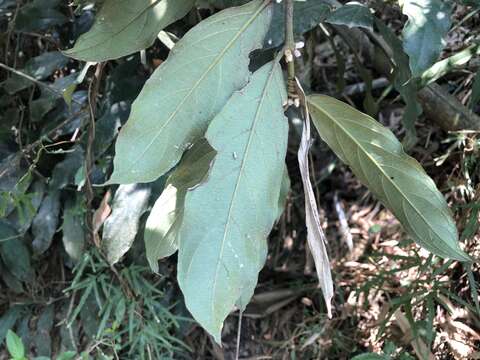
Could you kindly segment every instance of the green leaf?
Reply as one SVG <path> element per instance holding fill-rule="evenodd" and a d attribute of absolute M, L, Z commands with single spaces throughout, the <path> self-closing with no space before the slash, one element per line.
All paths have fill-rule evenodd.
<path fill-rule="evenodd" d="M 98 14 L 95 22 L 90 31 L 80 36 L 73 48 L 64 53 L 76 59 L 93 62 L 100 62 L 118 58 L 144 49 L 152 45 L 160 31 L 170 24 L 185 16 L 193 6 L 194 0 L 115 0 L 106 0 Z"/>
<path fill-rule="evenodd" d="M 125 316 L 126 310 L 126 306 L 125 297 L 121 297 L 119 301 L 116 303 L 115 310 L 115 323 L 119 325 L 122 324 L 123 320 Z"/>
<path fill-rule="evenodd" d="M 66 200 L 63 211 L 62 240 L 66 253 L 76 262 L 80 261 L 85 249 L 85 231 L 83 207 L 81 205 L 81 198 L 76 195 L 75 197 L 71 196 Z"/>
<path fill-rule="evenodd" d="M 187 307 L 197 321 L 219 342 L 224 320 L 236 304 L 244 309 L 247 300 L 252 296 L 257 281 L 258 273 L 264 265 L 267 251 L 266 239 L 275 221 L 284 167 L 288 134 L 288 123 L 283 113 L 282 105 L 286 97 L 286 90 L 280 66 L 276 63 L 268 63 L 254 73 L 248 85 L 240 91 L 235 93 L 212 122 L 207 131 L 206 138 L 217 153 L 207 180 L 187 193 L 183 220 L 180 230 L 180 240 L 178 270 L 178 281 L 185 298 Z"/>
<path fill-rule="evenodd" d="M 449 57 L 437 62 L 421 74 L 419 81 L 419 87 L 421 88 L 427 85 L 436 81 L 440 78 L 444 76 L 453 70 L 460 68 L 466 65 L 470 60 L 476 56 L 480 55 L 480 43 L 475 43 L 456 53 Z"/>
<path fill-rule="evenodd" d="M 234 91 L 244 86 L 248 79 L 249 52 L 260 46 L 268 29 L 271 13 L 271 9 L 264 0 L 255 0 L 243 6 L 224 10 L 201 22 L 183 37 L 172 50 L 168 58 L 154 73 L 146 83 L 139 96 L 133 104 L 130 118 L 120 132 L 116 145 L 116 155 L 114 159 L 114 172 L 109 183 L 128 183 L 153 181 L 173 167 L 180 159 L 183 152 L 196 140 L 203 136 L 208 124 L 223 106 Z"/>
<path fill-rule="evenodd" d="M 30 259 L 30 254 L 28 249 L 22 240 L 18 236 L 16 232 L 7 221 L 0 219 L 0 255 L 7 269 L 18 279 L 22 281 L 31 281 L 34 274 Z"/>
<path fill-rule="evenodd" d="M 22 315 L 24 307 L 19 305 L 16 305 L 3 312 L 0 318 L 0 343 L 3 343 L 9 329 L 11 329 L 14 327 L 18 320 Z"/>
<path fill-rule="evenodd" d="M 402 8 L 402 12 L 409 18 L 402 32 L 404 42 L 403 46 L 410 59 L 410 67 L 414 77 L 420 76 L 422 72 L 428 69 L 438 58 L 445 43 L 444 39 L 450 27 L 451 8 L 447 1 L 437 0 L 404 0 Z"/>
<path fill-rule="evenodd" d="M 357 2 L 350 2 L 342 6 L 337 9 L 330 14 L 325 21 L 332 24 L 340 25 L 344 25 L 351 28 L 354 27 L 360 27 L 368 29 L 372 29 L 373 25 L 373 18 L 371 13 L 368 7 Z"/>
<path fill-rule="evenodd" d="M 185 197 L 187 191 L 201 183 L 207 175 L 211 163 L 216 153 L 206 140 L 202 139 L 196 143 L 188 150 L 187 150 L 178 166 L 169 177 L 166 183 L 165 188 L 160 196 L 156 201 L 147 219 L 144 236 L 146 255 L 152 271 L 158 272 L 158 260 L 170 256 L 178 250 L 178 235 L 183 216 Z M 284 211 L 287 196 L 290 190 L 290 180 L 286 166 L 285 166 L 278 203 L 276 222 Z"/>
<path fill-rule="evenodd" d="M 22 71 L 38 80 L 44 80 L 53 74 L 57 70 L 61 69 L 66 66 L 69 60 L 68 58 L 64 56 L 61 52 L 57 51 L 53 51 L 51 52 L 45 52 L 40 55 L 29 60 L 26 64 Z"/>
<path fill-rule="evenodd" d="M 469 257 L 462 251 L 458 243 L 458 233 L 445 199 L 417 161 L 404 153 L 401 145 L 391 131 L 381 125 L 373 119 L 340 101 L 326 96 L 313 95 L 308 98 L 311 114 L 315 125 L 322 138 L 332 149 L 342 161 L 349 165 L 355 174 L 369 189 L 397 218 L 411 237 L 421 246 L 439 256 L 464 261 L 470 261 Z"/>
<path fill-rule="evenodd" d="M 43 180 L 37 180 L 29 187 L 27 192 L 20 197 L 24 200 L 16 205 L 14 211 L 8 217 L 10 224 L 16 229 L 17 233 L 23 235 L 30 227 L 41 204 L 45 191 L 45 185 Z"/>
<path fill-rule="evenodd" d="M 30 328 L 31 324 L 32 316 L 33 314 L 29 311 L 27 310 L 20 321 L 19 322 L 16 328 L 16 333 L 20 338 L 23 344 L 25 349 L 29 349 L 31 344 L 31 340 L 33 336 L 33 334 Z M 20 357 L 22 358 L 18 358 L 18 360 L 30 360 L 25 357 Z"/>
<path fill-rule="evenodd" d="M 410 68 L 408 55 L 404 51 L 402 47 L 402 43 L 391 29 L 384 24 L 381 20 L 376 19 L 376 24 L 382 36 L 393 52 L 394 69 L 392 73 L 394 86 L 401 96 L 406 105 L 402 119 L 402 123 L 406 131 L 406 135 L 404 140 L 404 144 L 407 149 L 415 145 L 417 138 L 415 123 L 422 112 L 422 108 L 417 99 L 417 85 L 411 78 L 412 76 Z"/>
<path fill-rule="evenodd" d="M 204 138 L 187 150 L 179 164 L 166 181 L 165 188 L 160 196 L 156 201 L 147 219 L 144 235 L 147 259 L 153 271 L 158 273 L 158 266 L 157 261 L 162 258 L 169 256 L 178 250 L 178 234 L 183 216 L 185 196 L 188 190 L 200 183 L 206 176 L 216 152 L 208 143 Z"/>
<path fill-rule="evenodd" d="M 7 331 L 6 342 L 7 348 L 10 354 L 14 360 L 24 359 L 25 355 L 25 349 L 22 341 L 20 337 L 10 330 Z"/>
<path fill-rule="evenodd" d="M 14 95 L 17 93 L 34 85 L 34 83 L 26 78 L 16 74 L 12 74 L 9 78 L 2 82 L 0 85 L 8 95 Z"/>
<path fill-rule="evenodd" d="M 75 182 L 75 175 L 82 166 L 85 158 L 84 149 L 80 146 L 74 146 L 69 153 L 68 153 L 63 161 L 57 163 L 53 170 L 51 179 L 50 184 L 51 189 L 59 190 L 65 188 L 66 186 Z"/>
<path fill-rule="evenodd" d="M 43 254 L 50 246 L 58 226 L 60 209 L 60 192 L 55 190 L 50 190 L 43 199 L 39 209 L 32 223 L 32 232 L 34 236 L 32 246 L 35 254 Z"/>
<path fill-rule="evenodd" d="M 0 275 L 3 281 L 8 288 L 13 292 L 19 294 L 23 292 L 24 291 L 23 286 L 20 280 L 19 280 L 14 276 L 4 267 L 3 263 L 0 258 Z M 0 326 L 0 338 L 2 334 L 1 329 L 1 323 Z"/>

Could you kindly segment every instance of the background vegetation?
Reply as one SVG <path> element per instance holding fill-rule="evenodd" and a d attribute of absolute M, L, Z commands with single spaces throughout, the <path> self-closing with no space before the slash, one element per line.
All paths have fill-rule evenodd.
<path fill-rule="evenodd" d="M 480 309 L 477 290 L 478 266 L 442 260 L 415 246 L 392 215 L 381 206 L 317 136 L 311 152 L 311 173 L 329 246 L 335 286 L 333 319 L 328 318 L 306 242 L 303 190 L 296 157 L 302 124 L 292 113 L 287 161 L 291 184 L 284 211 L 269 239 L 269 254 L 252 301 L 244 313 L 240 327 L 238 313 L 231 314 L 224 327 L 222 349 L 191 319 L 176 283 L 176 257 L 161 260 L 157 275 L 150 271 L 142 236 L 146 218 L 166 181 L 165 176 L 148 185 L 96 187 L 111 176 L 115 136 L 128 117 L 131 104 L 152 72 L 168 57 L 170 42 L 158 39 L 144 54 L 146 61 L 137 53 L 92 68 L 59 52 L 72 47 L 78 37 L 91 27 L 99 4 L 45 0 L 22 1 L 0 0 L 0 322 L 0 358 L 49 357 L 57 359 L 82 358 L 89 359 L 234 358 L 238 341 L 241 359 L 348 359 L 352 358 L 397 359 L 423 358 L 454 359 L 480 358 Z M 475 259 L 480 252 L 478 228 L 480 206 L 479 113 L 480 88 L 479 63 L 480 6 L 474 1 L 452 3 L 452 19 L 438 63 L 421 74 L 417 97 L 424 111 L 412 128 L 403 127 L 401 120 L 411 108 L 392 76 L 384 39 L 387 29 L 399 36 L 406 21 L 397 2 L 363 1 L 389 29 L 349 14 L 350 24 L 341 19 L 304 26 L 302 57 L 296 58 L 297 72 L 307 90 L 332 95 L 375 117 L 404 141 L 409 153 L 421 163 L 448 200 L 461 234 L 462 247 Z M 185 16 L 165 29 L 172 43 L 203 19 L 233 2 L 201 1 Z M 112 258 L 122 261 L 110 266 Z M 86 181 L 85 168 L 92 176 Z"/>

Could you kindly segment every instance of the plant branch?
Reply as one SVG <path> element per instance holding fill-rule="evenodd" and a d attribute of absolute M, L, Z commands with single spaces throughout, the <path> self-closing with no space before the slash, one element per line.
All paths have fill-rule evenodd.
<path fill-rule="evenodd" d="M 29 75 L 22 72 L 2 63 L 0 63 L 0 68 L 2 68 L 17 75 L 18 76 L 22 77 L 43 88 L 58 96 L 62 97 L 64 96 L 63 92 L 54 88 L 48 84 L 42 82 Z M 82 105 L 82 103 L 76 99 L 72 98 L 72 101 L 80 105 Z"/>
<path fill-rule="evenodd" d="M 294 56 L 295 46 L 293 28 L 293 0 L 285 0 L 285 50 L 284 50 L 286 65 L 287 63 L 288 83 L 288 91 L 289 97 L 295 94 L 295 71 Z"/>
<path fill-rule="evenodd" d="M 41 135 L 38 139 L 23 148 L 25 152 L 29 152 L 31 151 L 37 147 L 42 146 L 44 140 L 49 137 L 54 135 L 57 131 L 61 130 L 64 127 L 70 122 L 76 119 L 76 117 L 85 111 L 84 109 L 81 110 L 74 113 L 59 124 L 50 130 L 46 133 Z"/>

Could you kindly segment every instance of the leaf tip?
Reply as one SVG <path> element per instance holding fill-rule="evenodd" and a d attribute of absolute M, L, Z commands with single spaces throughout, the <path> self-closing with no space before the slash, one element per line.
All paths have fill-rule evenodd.
<path fill-rule="evenodd" d="M 211 333 L 211 332 L 207 330 L 207 332 L 209 332 L 214 339 L 217 344 L 221 347 L 222 347 L 221 336 L 221 327 L 220 330 L 214 333 Z"/>
<path fill-rule="evenodd" d="M 460 249 L 458 249 L 455 255 L 456 256 L 451 258 L 453 259 L 461 262 L 468 263 L 472 263 L 476 262 L 474 259 L 462 250 Z"/>

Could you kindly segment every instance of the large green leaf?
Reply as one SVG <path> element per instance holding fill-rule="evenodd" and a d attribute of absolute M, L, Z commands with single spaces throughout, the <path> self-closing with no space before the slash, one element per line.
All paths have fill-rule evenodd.
<path fill-rule="evenodd" d="M 439 0 L 403 0 L 402 12 L 409 18 L 402 32 L 404 40 L 404 48 L 410 59 L 410 68 L 414 76 L 419 76 L 433 64 L 437 59 L 445 43 L 444 39 L 450 27 L 451 6 L 447 1 Z"/>
<path fill-rule="evenodd" d="M 154 181 L 177 163 L 185 149 L 203 135 L 210 121 L 224 105 L 233 92 L 244 86 L 248 79 L 249 52 L 260 46 L 269 26 L 271 11 L 266 2 L 261 0 L 255 0 L 243 6 L 224 10 L 203 21 L 184 36 L 172 50 L 167 60 L 160 66 L 146 83 L 139 96 L 133 104 L 129 120 L 120 132 L 116 145 L 116 155 L 114 161 L 114 172 L 109 183 L 125 183 Z"/>
<path fill-rule="evenodd" d="M 158 272 L 158 260 L 170 256 L 178 250 L 178 236 L 183 217 L 185 197 L 188 190 L 201 183 L 207 174 L 211 163 L 216 153 L 206 140 L 202 139 L 187 150 L 178 166 L 168 178 L 164 189 L 162 193 L 155 203 L 146 222 L 144 237 L 146 252 L 146 256 L 151 268 L 153 272 Z M 284 210 L 288 194 L 290 190 L 290 180 L 287 168 L 285 165 L 276 213 L 277 222 Z"/>
<path fill-rule="evenodd" d="M 355 174 L 386 207 L 390 209 L 413 239 L 421 246 L 439 256 L 464 261 L 470 261 L 469 257 L 459 247 L 457 230 L 445 200 L 434 184 L 417 161 L 404 153 L 403 148 L 392 132 L 367 115 L 362 113 L 338 100 L 323 95 L 313 95 L 308 98 L 310 111 L 315 125 L 322 138 L 345 163 L 350 166 Z"/>
<path fill-rule="evenodd" d="M 191 188 L 199 184 L 206 176 L 210 165 L 216 153 L 205 139 L 201 139 L 188 150 L 187 150 L 178 166 L 168 178 L 162 193 L 155 203 L 146 222 L 144 237 L 147 259 L 153 271 L 158 272 L 158 266 L 157 261 L 162 258 L 169 256 L 178 250 L 178 232 L 183 217 L 184 203 L 186 192 Z"/>
<path fill-rule="evenodd" d="M 96 17 L 96 21 L 90 30 L 79 38 L 74 47 L 66 52 L 67 55 L 80 60 L 95 62 L 99 62 L 118 58 L 144 49 L 152 45 L 160 31 L 170 24 L 186 15 L 194 4 L 194 0 L 116 0 L 106 0 Z"/>
<path fill-rule="evenodd" d="M 206 134 L 206 138 L 217 153 L 206 181 L 187 193 L 183 218 L 179 238 L 178 280 L 188 308 L 196 320 L 219 342 L 224 320 L 237 303 L 242 309 L 253 293 L 260 270 L 263 266 L 267 251 L 266 239 L 272 227 L 278 212 L 278 202 L 283 175 L 288 133 L 288 123 L 283 113 L 282 104 L 287 96 L 279 63 L 268 63 L 254 73 L 249 84 L 239 92 L 235 93 L 222 110 L 213 120 Z"/>

